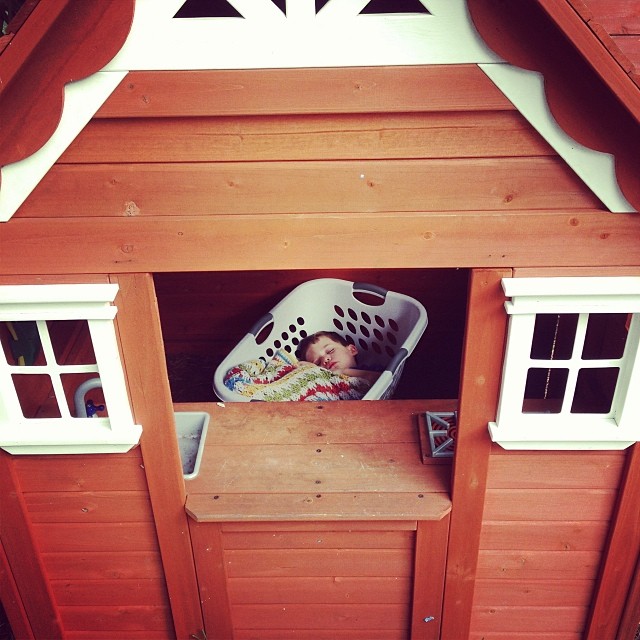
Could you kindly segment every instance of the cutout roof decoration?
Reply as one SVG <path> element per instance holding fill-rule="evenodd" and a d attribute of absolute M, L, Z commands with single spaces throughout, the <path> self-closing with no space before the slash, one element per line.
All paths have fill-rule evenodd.
<path fill-rule="evenodd" d="M 44 175 L 129 71 L 446 64 L 478 64 L 611 211 L 635 211 L 640 201 L 634 149 L 640 148 L 640 91 L 580 17 L 557 8 L 566 4 L 541 0 L 506 3 L 491 0 L 295 0 L 118 0 L 95 7 L 79 0 L 66 0 L 56 3 L 40 2 L 0 58 L 3 84 L 0 88 L 0 115 L 3 125 L 0 135 L 0 221 L 9 219 Z M 573 42 L 562 37 L 558 24 L 571 29 Z M 567 84 L 567 73 L 584 77 L 584 82 Z M 622 143 L 617 132 L 622 126 L 629 137 Z"/>

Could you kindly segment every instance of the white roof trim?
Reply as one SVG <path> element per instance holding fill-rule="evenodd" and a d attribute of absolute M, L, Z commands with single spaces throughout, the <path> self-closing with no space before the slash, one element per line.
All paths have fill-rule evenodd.
<path fill-rule="evenodd" d="M 315 0 L 287 0 L 287 17 L 269 0 L 228 0 L 244 18 L 206 18 L 172 19 L 185 0 L 137 0 L 130 34 L 121 50 L 105 68 L 111 70 L 157 70 L 322 67 L 474 63 L 498 61 L 498 57 L 488 48 L 475 29 L 464 0 L 420 0 L 430 14 L 402 14 L 358 15 L 369 0 L 332 0 L 315 15 Z"/>
<path fill-rule="evenodd" d="M 63 109 L 60 121 L 52 136 L 38 151 L 24 159 L 0 168 L 0 222 L 9 220 L 49 170 L 89 121 L 125 76 L 127 72 L 99 72 L 82 80 L 65 85 Z"/>
<path fill-rule="evenodd" d="M 615 171 L 615 158 L 610 154 L 596 151 L 584 146 L 572 138 L 558 125 L 549 108 L 544 91 L 544 77 L 539 73 L 505 64 L 479 64 L 479 66 L 530 123 L 566 162 L 611 212 L 634 212 L 635 208 L 628 202 L 619 187 Z"/>

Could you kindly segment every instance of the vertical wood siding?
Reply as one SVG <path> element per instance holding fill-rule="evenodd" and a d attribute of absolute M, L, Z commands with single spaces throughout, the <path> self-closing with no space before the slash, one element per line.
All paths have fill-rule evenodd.
<path fill-rule="evenodd" d="M 471 636 L 474 640 L 497 638 L 546 638 L 577 640 L 583 632 L 599 571 L 625 458 L 625 452 L 505 452 L 495 445 L 489 460 L 486 497 L 472 615 Z"/>
<path fill-rule="evenodd" d="M 16 457 L 15 464 L 27 511 L 61 619 L 65 639 L 151 640 L 173 638 L 174 633 L 146 481 L 139 447 L 126 454 L 120 455 Z"/>

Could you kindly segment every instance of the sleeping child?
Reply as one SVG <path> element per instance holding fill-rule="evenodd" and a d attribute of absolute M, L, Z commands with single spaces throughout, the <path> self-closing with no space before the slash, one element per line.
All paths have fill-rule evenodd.
<path fill-rule="evenodd" d="M 380 372 L 358 368 L 357 359 L 358 350 L 354 344 L 349 342 L 337 333 L 332 331 L 319 331 L 303 339 L 299 345 L 296 353 L 301 360 L 310 362 L 333 372 L 353 377 L 361 378 L 372 384 L 380 377 Z"/>
<path fill-rule="evenodd" d="M 267 401 L 319 401 L 361 399 L 368 391 L 381 373 L 358 368 L 356 357 L 358 352 L 356 347 L 334 332 L 319 332 L 304 339 L 298 347 L 299 360 L 295 355 L 285 350 L 278 350 L 270 360 L 260 358 L 239 364 L 228 371 L 224 379 L 225 387 L 252 400 Z"/>

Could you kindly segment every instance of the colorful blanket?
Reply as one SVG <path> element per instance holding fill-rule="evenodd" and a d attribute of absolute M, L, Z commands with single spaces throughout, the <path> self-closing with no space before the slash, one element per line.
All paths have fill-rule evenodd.
<path fill-rule="evenodd" d="M 226 387 L 243 396 L 262 401 L 325 401 L 361 399 L 371 387 L 368 382 L 360 378 L 337 374 L 311 363 L 298 361 L 295 356 L 279 349 L 270 361 L 262 358 L 245 362 L 230 369 L 225 376 L 224 381 Z"/>

